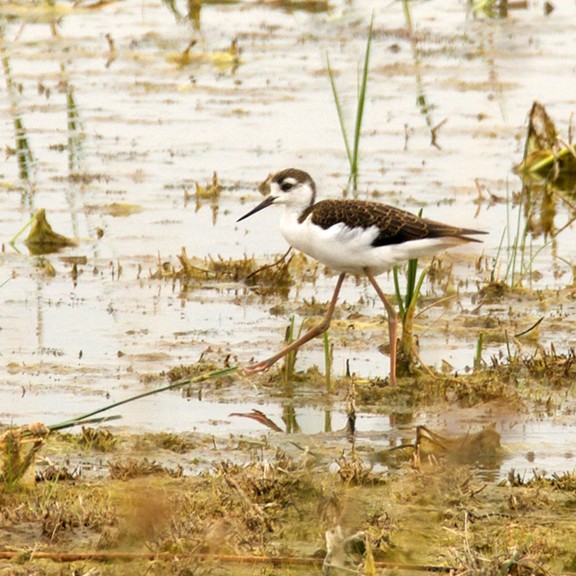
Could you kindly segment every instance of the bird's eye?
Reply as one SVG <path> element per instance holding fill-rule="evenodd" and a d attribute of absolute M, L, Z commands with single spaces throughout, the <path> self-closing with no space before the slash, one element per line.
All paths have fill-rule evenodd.
<path fill-rule="evenodd" d="M 284 192 L 286 192 L 290 190 L 294 187 L 295 183 L 292 179 L 287 179 L 280 182 L 280 189 Z"/>

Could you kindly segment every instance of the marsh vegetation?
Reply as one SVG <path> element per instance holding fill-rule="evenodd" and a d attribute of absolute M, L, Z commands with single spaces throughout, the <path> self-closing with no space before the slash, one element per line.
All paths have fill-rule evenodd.
<path fill-rule="evenodd" d="M 575 285 L 573 79 L 566 71 L 566 46 L 572 46 L 574 6 L 534 2 L 399 2 L 343 1 L 79 3 L 11 0 L 0 5 L 2 141 L 5 158 L 0 175 L 1 418 L 0 569 L 5 574 L 199 574 L 383 573 L 390 570 L 522 575 L 575 573 L 574 468 Z M 403 370 L 397 388 L 388 387 L 384 312 L 360 279 L 346 281 L 331 331 L 266 374 L 248 377 L 240 367 L 278 349 L 321 316 L 335 281 L 333 273 L 299 254 L 287 253 L 274 216 L 235 225 L 268 173 L 289 165 L 307 169 L 320 185 L 320 196 L 354 196 L 394 204 L 431 218 L 489 231 L 482 247 L 407 265 L 382 280 L 403 316 Z"/>

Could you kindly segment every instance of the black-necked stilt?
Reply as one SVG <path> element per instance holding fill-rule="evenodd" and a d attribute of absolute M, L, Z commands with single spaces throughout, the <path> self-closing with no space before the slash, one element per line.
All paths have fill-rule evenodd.
<path fill-rule="evenodd" d="M 270 191 L 266 199 L 238 220 L 238 222 L 273 204 L 281 204 L 285 207 L 280 222 L 281 232 L 291 246 L 314 258 L 340 274 L 326 314 L 321 322 L 298 339 L 273 356 L 247 368 L 249 372 L 265 371 L 287 354 L 328 329 L 342 284 L 346 274 L 365 274 L 383 303 L 388 314 L 390 346 L 390 385 L 394 385 L 396 380 L 396 341 L 397 313 L 376 281 L 376 276 L 409 259 L 432 256 L 446 249 L 465 243 L 480 241 L 469 236 L 486 233 L 481 231 L 457 227 L 419 217 L 403 210 L 376 202 L 356 200 L 325 200 L 316 202 L 316 185 L 308 173 L 290 167 L 271 176 L 265 182 Z"/>

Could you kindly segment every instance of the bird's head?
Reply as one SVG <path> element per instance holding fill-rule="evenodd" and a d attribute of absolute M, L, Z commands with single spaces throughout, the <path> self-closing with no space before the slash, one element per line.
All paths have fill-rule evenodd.
<path fill-rule="evenodd" d="M 264 194 L 268 194 L 263 201 L 238 220 L 238 222 L 273 204 L 282 204 L 289 207 L 294 207 L 301 211 L 314 204 L 316 192 L 315 184 L 310 175 L 301 170 L 290 168 L 276 173 L 268 177 L 259 187 L 260 191 Z"/>

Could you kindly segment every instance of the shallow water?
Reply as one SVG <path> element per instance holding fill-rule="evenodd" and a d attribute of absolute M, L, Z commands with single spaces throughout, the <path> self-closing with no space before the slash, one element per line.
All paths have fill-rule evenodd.
<path fill-rule="evenodd" d="M 198 22 L 177 18 L 163 3 L 143 0 L 81 11 L 62 3 L 52 16 L 7 4 L 0 11 L 4 81 L 0 86 L 0 137 L 5 149 L 15 148 L 15 121 L 23 124 L 20 142 L 29 145 L 31 162 L 8 153 L 0 173 L 0 226 L 3 248 L 0 258 L 0 399 L 2 423 L 24 424 L 38 419 L 50 424 L 146 390 L 142 375 L 159 373 L 177 365 L 195 363 L 208 348 L 219 362 L 230 352 L 240 363 L 269 354 L 280 345 L 289 316 L 304 301 L 326 301 L 335 280 L 320 273 L 316 282 L 293 289 L 283 317 L 269 313 L 281 298 L 257 298 L 243 284 L 203 284 L 182 293 L 173 282 L 149 279 L 160 261 L 175 264 L 182 245 L 190 256 L 236 258 L 253 255 L 264 264 L 287 248 L 277 229 L 278 214 L 271 209 L 237 225 L 234 221 L 260 199 L 256 188 L 269 172 L 291 165 L 308 170 L 317 181 L 321 196 L 340 196 L 349 169 L 326 69 L 328 55 L 352 133 L 357 85 L 370 17 L 374 13 L 374 37 L 361 149 L 360 197 L 376 197 L 430 217 L 490 231 L 482 248 L 451 254 L 454 282 L 462 284 L 458 301 L 420 317 L 422 360 L 437 367 L 444 360 L 458 371 L 472 365 L 478 333 L 473 329 L 455 336 L 446 328 L 460 312 L 474 309 L 473 297 L 493 272 L 504 280 L 519 207 L 509 208 L 507 201 L 522 185 L 510 169 L 521 160 L 527 115 L 533 100 L 541 100 L 566 138 L 576 92 L 576 78 L 567 71 L 566 54 L 573 41 L 574 7 L 561 2 L 547 18 L 539 2 L 502 20 L 472 19 L 460 2 L 410 2 L 414 35 L 411 42 L 400 2 L 332 2 L 329 11 L 312 12 L 275 3 L 203 4 Z M 262 405 L 273 420 L 282 416 L 282 403 L 258 389 L 246 403 L 242 385 L 226 399 L 207 388 L 200 403 L 173 393 L 122 407 L 122 425 L 139 429 L 261 434 L 261 424 L 227 415 Z M 530 414 L 519 418 L 522 434 L 502 437 L 518 447 L 519 469 L 523 453 L 534 451 L 554 470 L 573 467 L 567 451 L 575 429 L 553 417 L 538 421 Z M 49 277 L 19 239 L 13 247 L 8 242 L 39 208 L 45 208 L 55 230 L 80 241 L 79 246 L 48 257 L 57 275 Z M 558 309 L 524 301 L 521 311 L 495 305 L 483 310 L 525 329 L 545 313 L 539 344 L 555 343 L 557 351 L 574 346 L 573 305 L 563 303 L 564 324 L 546 327 Z M 568 228 L 536 256 L 532 268 L 540 273 L 529 287 L 568 290 L 573 280 L 570 265 L 576 252 L 573 226 Z M 347 359 L 362 378 L 387 374 L 387 359 L 370 346 L 334 350 L 334 374 L 343 375 Z M 373 317 L 383 313 L 367 286 L 348 280 L 341 296 L 355 311 Z M 306 433 L 324 432 L 324 408 L 305 407 L 305 396 L 294 400 Z M 223 190 L 218 199 L 193 199 L 196 182 L 207 187 L 216 171 Z M 299 353 L 298 369 L 324 362 L 318 343 Z M 204 56 L 182 68 L 169 60 L 195 38 L 191 53 Z M 335 430 L 345 421 L 339 399 L 329 399 Z M 572 218 L 570 208 L 558 201 L 555 223 L 558 229 Z M 241 62 L 231 66 L 224 52 L 236 38 Z M 71 274 L 70 255 L 87 258 L 76 281 Z M 366 430 L 388 430 L 385 417 L 367 418 Z M 485 346 L 485 359 L 506 349 L 500 342 Z M 118 203 L 137 207 L 118 217 L 112 207 Z M 490 264 L 479 272 L 474 264 L 481 253 Z M 432 145 L 430 129 L 446 121 L 437 131 L 437 147 Z M 426 283 L 424 293 L 442 295 L 441 289 Z M 383 276 L 385 291 L 392 292 L 391 278 Z M 545 240 L 535 236 L 533 253 Z M 480 203 L 476 183 L 484 192 Z"/>

